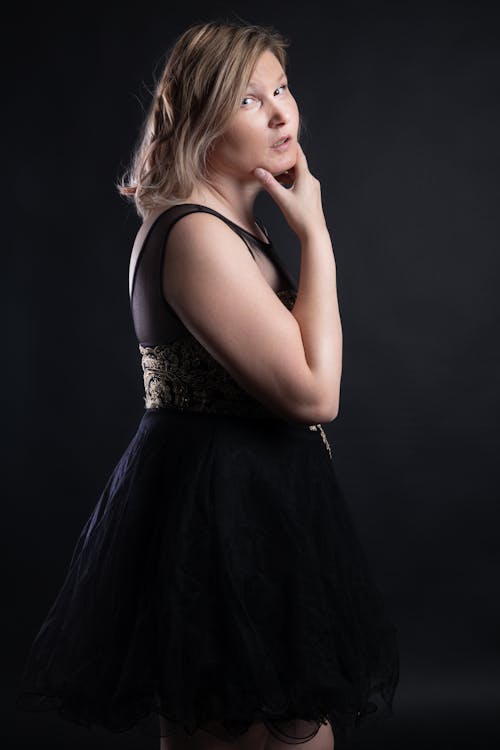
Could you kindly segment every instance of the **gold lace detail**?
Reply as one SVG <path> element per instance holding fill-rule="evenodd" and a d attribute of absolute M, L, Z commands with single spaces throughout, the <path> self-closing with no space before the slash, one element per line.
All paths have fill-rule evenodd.
<path fill-rule="evenodd" d="M 168 407 L 184 410 L 211 413 L 231 414 L 242 416 L 268 417 L 273 416 L 263 405 L 244 391 L 228 373 L 192 335 L 166 345 L 146 346 L 140 345 L 145 391 L 145 409 L 153 409 Z"/>
<path fill-rule="evenodd" d="M 145 394 L 144 399 L 146 409 L 173 408 L 183 411 L 214 413 L 261 418 L 275 418 L 274 414 L 242 388 L 219 362 L 215 360 L 194 336 L 190 334 L 167 344 L 149 345 L 139 344 L 143 374 Z M 292 288 L 275 292 L 283 303 L 291 310 L 295 302 L 296 292 Z M 321 425 L 310 425 L 308 429 L 320 431 L 330 454 L 331 450 Z"/>
<path fill-rule="evenodd" d="M 331 459 L 333 460 L 331 447 L 324 429 L 320 423 L 312 425 L 308 426 L 310 430 L 319 431 L 319 432 L 328 452 Z"/>

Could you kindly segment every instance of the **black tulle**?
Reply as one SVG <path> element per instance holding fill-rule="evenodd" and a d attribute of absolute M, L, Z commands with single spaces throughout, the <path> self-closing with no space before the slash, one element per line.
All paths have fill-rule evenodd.
<path fill-rule="evenodd" d="M 390 716 L 398 677 L 397 631 L 385 617 L 383 604 L 356 534 L 329 455 L 318 431 L 284 421 L 189 413 L 160 409 L 145 411 L 137 431 L 111 475 L 76 544 L 65 581 L 28 654 L 16 704 L 26 710 L 57 710 L 62 718 L 89 726 L 98 725 L 116 733 L 135 728 L 156 736 L 203 729 L 222 739 L 238 739 L 254 722 L 264 722 L 275 736 L 292 744 L 307 741 L 327 719 L 332 725 L 337 749 L 350 737 L 350 730 L 372 711 Z"/>

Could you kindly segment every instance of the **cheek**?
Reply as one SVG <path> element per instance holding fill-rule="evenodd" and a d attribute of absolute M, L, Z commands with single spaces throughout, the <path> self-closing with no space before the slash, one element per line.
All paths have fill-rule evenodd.
<path fill-rule="evenodd" d="M 253 128 L 246 125 L 240 127 L 232 132 L 228 145 L 230 144 L 231 154 L 244 161 L 249 159 L 255 151 L 262 149 L 262 131 L 258 127 Z"/>

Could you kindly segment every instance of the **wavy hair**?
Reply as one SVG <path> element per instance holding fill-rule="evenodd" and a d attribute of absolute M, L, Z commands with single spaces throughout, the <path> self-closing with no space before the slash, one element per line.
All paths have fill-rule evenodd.
<path fill-rule="evenodd" d="M 137 213 L 144 219 L 150 211 L 160 208 L 167 208 L 188 198 L 197 182 L 209 184 L 208 157 L 215 140 L 223 135 L 232 117 L 236 114 L 255 65 L 262 52 L 270 49 L 286 72 L 288 40 L 273 28 L 244 23 L 211 21 L 192 25 L 181 34 L 168 50 L 164 67 L 155 89 L 129 168 L 117 184 L 118 193 L 134 202 Z"/>

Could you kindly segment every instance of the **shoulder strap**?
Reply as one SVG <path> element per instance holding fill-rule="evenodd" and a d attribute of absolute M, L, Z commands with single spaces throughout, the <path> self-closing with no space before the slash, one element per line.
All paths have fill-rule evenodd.
<path fill-rule="evenodd" d="M 136 236 L 131 254 L 129 266 L 129 300 L 132 296 L 136 268 L 143 248 L 151 232 L 159 219 L 166 213 L 175 209 L 181 210 L 180 215 L 174 218 L 174 222 L 182 216 L 198 211 L 208 212 L 220 218 L 231 228 L 236 232 L 245 243 L 251 254 L 255 258 L 253 251 L 244 235 L 234 223 L 215 210 L 199 204 L 176 204 L 166 209 L 160 209 L 151 213 L 141 226 Z M 183 208 L 187 210 L 182 211 Z"/>

